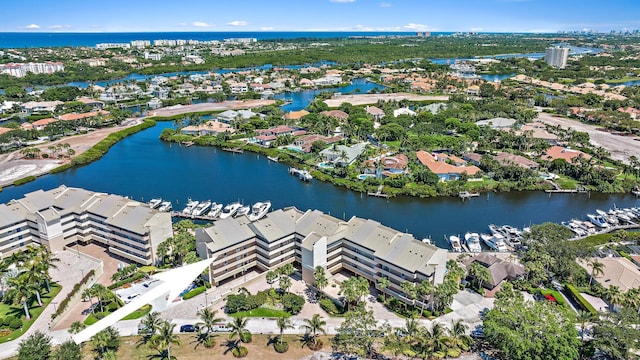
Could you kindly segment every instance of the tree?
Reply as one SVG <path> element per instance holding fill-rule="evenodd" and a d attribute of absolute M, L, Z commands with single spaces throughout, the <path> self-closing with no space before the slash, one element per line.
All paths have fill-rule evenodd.
<path fill-rule="evenodd" d="M 582 343 L 580 349 L 580 359 L 582 359 L 584 354 L 585 344 L 585 331 L 588 324 L 595 317 L 591 313 L 587 311 L 579 310 L 577 314 L 577 321 L 580 325 L 580 339 Z"/>
<path fill-rule="evenodd" d="M 434 322 L 432 326 L 431 330 L 425 331 L 425 335 L 423 341 L 422 347 L 421 356 L 430 357 L 434 355 L 434 353 L 439 352 L 441 353 L 444 352 L 446 356 L 447 343 L 446 340 L 446 331 L 444 327 L 441 323 Z"/>
<path fill-rule="evenodd" d="M 382 293 L 383 295 L 384 301 L 386 304 L 386 296 L 385 289 L 389 287 L 390 285 L 390 280 L 386 277 L 382 277 L 378 280 L 377 285 L 379 289 Z"/>
<path fill-rule="evenodd" d="M 19 343 L 17 360 L 49 360 L 51 353 L 51 337 L 39 331 L 37 331 Z"/>
<path fill-rule="evenodd" d="M 276 321 L 276 324 L 280 332 L 280 336 L 279 341 L 282 346 L 283 343 L 283 336 L 284 330 L 291 328 L 294 328 L 292 321 L 289 318 L 285 317 L 278 317 Z"/>
<path fill-rule="evenodd" d="M 99 284 L 94 284 L 91 288 L 91 295 L 97 297 L 100 305 L 101 312 L 104 312 L 104 302 L 109 299 L 113 297 L 113 293 L 107 288 L 103 285 L 98 283 Z"/>
<path fill-rule="evenodd" d="M 163 321 L 158 329 L 158 333 L 153 336 L 151 340 L 151 343 L 164 353 L 166 350 L 167 359 L 171 360 L 171 347 L 173 344 L 177 345 L 181 345 L 180 337 L 176 334 L 174 334 L 174 331 L 176 324 L 174 324 L 169 321 Z"/>
<path fill-rule="evenodd" d="M 90 341 L 93 348 L 93 351 L 97 353 L 99 358 L 104 359 L 106 354 L 110 351 L 115 351 L 119 348 L 120 344 L 120 335 L 117 329 L 110 326 L 103 330 L 97 333 L 92 337 Z"/>
<path fill-rule="evenodd" d="M 304 328 L 306 333 L 311 335 L 310 341 L 316 346 L 318 345 L 317 334 L 319 332 L 326 334 L 326 330 L 325 327 L 327 323 L 323 318 L 321 318 L 319 314 L 314 314 L 311 319 L 304 319 L 304 324 L 303 322 L 302 328 Z"/>
<path fill-rule="evenodd" d="M 54 351 L 52 356 L 53 360 L 82 360 L 82 356 L 81 347 L 73 341 L 70 340 L 63 343 Z"/>
<path fill-rule="evenodd" d="M 79 321 L 75 321 L 70 325 L 69 332 L 69 333 L 74 334 L 76 334 L 86 328 L 86 325 L 83 323 Z"/>
<path fill-rule="evenodd" d="M 630 359 L 630 354 L 632 349 L 637 349 L 640 344 L 640 335 L 637 329 L 637 324 L 638 318 L 635 309 L 627 309 L 623 308 L 617 312 L 607 312 L 593 319 L 594 324 L 593 329 L 593 339 L 591 342 L 593 349 L 604 355 L 606 359 L 613 359 L 617 360 Z"/>
<path fill-rule="evenodd" d="M 337 330 L 337 334 L 333 339 L 333 345 L 338 350 L 350 354 L 354 354 L 365 357 L 373 355 L 374 345 L 379 338 L 376 333 L 377 323 L 372 311 L 357 310 L 355 311 L 350 311 L 345 314 L 345 319 L 341 325 Z"/>
<path fill-rule="evenodd" d="M 488 311 L 483 319 L 484 332 L 486 340 L 492 347 L 501 352 L 504 358 L 519 360 L 530 360 L 577 359 L 580 342 L 575 325 L 575 317 L 567 309 L 549 302 L 532 301 L 526 301 L 520 296 L 506 296 L 502 295 L 496 300 L 494 308 Z"/>
<path fill-rule="evenodd" d="M 479 292 L 482 288 L 483 283 L 488 281 L 491 279 L 491 275 L 488 269 L 478 262 L 473 262 L 470 267 L 469 271 L 469 275 L 473 277 L 476 282 Z"/>
<path fill-rule="evenodd" d="M 240 341 L 245 342 L 247 338 L 247 334 L 250 334 L 247 328 L 248 320 L 247 318 L 238 316 L 233 318 L 232 322 L 229 323 L 228 326 L 231 330 L 229 337 L 230 339 L 234 339 L 237 337 Z"/>
<path fill-rule="evenodd" d="M 286 293 L 291 286 L 292 285 L 291 280 L 291 278 L 287 276 L 281 276 L 279 282 L 279 286 L 282 291 Z"/>
<path fill-rule="evenodd" d="M 273 288 L 273 283 L 278 277 L 278 275 L 273 271 L 268 271 L 266 274 L 266 279 L 269 284 L 271 284 L 271 288 Z"/>
<path fill-rule="evenodd" d="M 28 307 L 28 303 L 31 299 L 33 295 L 38 291 L 37 287 L 31 281 L 28 277 L 20 275 L 15 277 L 9 278 L 7 282 L 9 287 L 9 290 L 6 295 L 8 299 L 11 299 L 14 303 L 22 305 L 24 310 L 25 316 L 27 320 L 31 318 Z"/>
<path fill-rule="evenodd" d="M 467 335 L 467 330 L 468 328 L 461 319 L 454 322 L 452 319 L 452 326 L 449 332 L 449 341 L 451 346 L 460 350 L 467 351 L 470 347 L 473 342 L 473 339 Z"/>
<path fill-rule="evenodd" d="M 416 287 L 414 283 L 409 281 L 403 281 L 401 284 L 401 288 L 407 299 L 411 301 L 411 305 L 415 305 L 415 301 L 417 298 L 417 291 Z M 406 302 L 405 304 L 405 310 L 406 308 Z"/>
<path fill-rule="evenodd" d="M 619 305 L 622 301 L 624 297 L 624 295 L 618 286 L 612 285 L 606 290 L 605 296 L 611 306 L 611 310 L 615 310 L 617 305 Z"/>
<path fill-rule="evenodd" d="M 325 269 L 321 266 L 316 266 L 313 273 L 314 277 L 314 283 L 317 289 L 321 292 L 328 285 L 328 281 L 325 273 Z"/>
<path fill-rule="evenodd" d="M 587 262 L 587 266 L 591 267 L 590 278 L 589 285 L 591 286 L 593 279 L 598 276 L 604 274 L 604 264 L 596 259 L 596 258 L 593 259 Z"/>
<path fill-rule="evenodd" d="M 418 285 L 417 290 L 417 294 L 420 299 L 421 305 L 421 310 L 420 314 L 421 318 L 423 316 L 424 308 L 425 303 L 427 299 L 432 293 L 434 288 L 431 282 L 427 279 L 425 280 L 424 280 Z"/>

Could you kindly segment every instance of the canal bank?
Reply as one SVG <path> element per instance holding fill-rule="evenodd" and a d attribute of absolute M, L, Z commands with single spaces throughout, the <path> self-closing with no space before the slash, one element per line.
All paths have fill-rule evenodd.
<path fill-rule="evenodd" d="M 292 206 L 302 209 L 317 209 L 346 220 L 353 216 L 375 219 L 383 224 L 412 234 L 418 238 L 430 237 L 445 248 L 442 238 L 446 234 L 463 234 L 467 231 L 487 232 L 487 224 L 508 224 L 520 227 L 547 221 L 559 222 L 582 217 L 598 208 L 607 209 L 615 206 L 622 207 L 635 206 L 640 202 L 632 195 L 578 194 L 547 194 L 543 192 L 490 193 L 463 202 L 457 198 L 432 198 L 426 199 L 401 197 L 392 199 L 374 198 L 326 183 L 314 181 L 307 183 L 289 175 L 287 165 L 270 161 L 265 156 L 252 153 L 237 154 L 222 151 L 212 147 L 186 146 L 161 142 L 158 138 L 163 129 L 171 127 L 171 122 L 160 122 L 155 126 L 130 136 L 117 143 L 99 160 L 85 166 L 43 176 L 28 184 L 4 189 L 0 194 L 0 204 L 23 197 L 25 193 L 42 189 L 51 189 L 62 184 L 97 191 L 117 194 L 144 201 L 159 197 L 172 202 L 175 208 L 183 208 L 188 197 L 199 200 L 211 200 L 220 203 L 239 201 L 247 204 L 270 199 L 275 209 Z"/>

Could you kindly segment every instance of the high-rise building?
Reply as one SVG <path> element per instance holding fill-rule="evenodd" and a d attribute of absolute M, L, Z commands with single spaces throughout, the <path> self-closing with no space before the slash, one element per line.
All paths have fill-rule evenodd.
<path fill-rule="evenodd" d="M 569 53 L 569 48 L 555 46 L 546 49 L 545 58 L 545 62 L 551 66 L 562 69 L 564 69 L 566 66 Z"/>

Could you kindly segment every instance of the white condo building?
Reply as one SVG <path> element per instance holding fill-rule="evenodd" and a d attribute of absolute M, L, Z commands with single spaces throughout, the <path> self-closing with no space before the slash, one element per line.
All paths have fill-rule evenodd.
<path fill-rule="evenodd" d="M 17 77 L 23 77 L 30 72 L 36 74 L 49 74 L 60 71 L 64 71 L 64 67 L 63 63 L 59 62 L 55 62 L 33 63 L 11 63 L 0 65 L 0 73 L 6 74 Z"/>
<path fill-rule="evenodd" d="M 545 56 L 545 62 L 551 66 L 562 69 L 566 67 L 570 49 L 565 47 L 554 46 L 546 49 Z"/>
<path fill-rule="evenodd" d="M 45 246 L 53 252 L 61 251 L 64 247 L 74 243 L 87 243 L 94 242 L 107 248 L 111 253 L 143 265 L 155 264 L 157 246 L 168 238 L 173 236 L 171 215 L 152 209 L 147 205 L 121 196 L 94 192 L 78 188 L 60 187 L 46 191 L 40 190 L 26 194 L 23 198 L 0 205 L 0 258 L 4 258 L 31 245 Z"/>

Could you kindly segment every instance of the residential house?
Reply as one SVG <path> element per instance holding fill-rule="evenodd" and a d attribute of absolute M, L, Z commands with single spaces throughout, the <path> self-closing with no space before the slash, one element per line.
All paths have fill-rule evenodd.
<path fill-rule="evenodd" d="M 102 110 L 104 106 L 104 102 L 84 97 L 82 97 L 75 100 L 89 106 L 93 107 L 93 111 L 97 111 Z"/>
<path fill-rule="evenodd" d="M 4 127 L 0 127 L 0 135 L 6 134 L 7 133 L 13 130 L 15 129 L 13 129 Z"/>
<path fill-rule="evenodd" d="M 365 166 L 365 174 L 375 174 L 377 178 L 385 178 L 391 176 L 407 173 L 408 163 L 409 161 L 407 156 L 403 154 L 398 154 L 394 155 L 384 155 L 366 160 L 363 165 Z"/>
<path fill-rule="evenodd" d="M 47 119 L 42 119 L 34 121 L 34 122 L 30 124 L 32 125 L 33 129 L 40 131 L 45 130 L 46 126 L 52 123 L 59 121 L 58 119 L 50 118 L 45 118 Z"/>
<path fill-rule="evenodd" d="M 462 155 L 462 159 L 471 163 L 474 165 L 478 166 L 482 163 L 481 162 L 483 155 L 476 153 L 466 153 Z"/>
<path fill-rule="evenodd" d="M 329 117 L 335 118 L 341 121 L 345 121 L 347 120 L 349 115 L 345 112 L 340 110 L 329 110 L 325 111 L 322 111 L 321 114 L 326 116 Z"/>
<path fill-rule="evenodd" d="M 515 165 L 519 166 L 525 169 L 533 170 L 537 170 L 539 166 L 538 163 L 527 158 L 519 155 L 504 152 L 500 152 L 493 157 L 501 166 Z"/>
<path fill-rule="evenodd" d="M 62 101 L 56 101 L 43 101 L 39 102 L 35 101 L 31 101 L 21 104 L 22 111 L 27 113 L 44 112 L 54 112 L 57 106 L 64 104 Z"/>
<path fill-rule="evenodd" d="M 563 147 L 559 146 L 553 146 L 548 148 L 541 157 L 544 160 L 552 161 L 556 159 L 565 159 L 568 163 L 572 163 L 578 158 L 582 158 L 589 161 L 592 157 L 589 155 L 581 151 Z"/>
<path fill-rule="evenodd" d="M 438 176 L 441 181 L 458 180 L 463 173 L 473 176 L 481 170 L 475 166 L 467 166 L 465 160 L 442 153 L 434 153 L 432 154 L 422 150 L 416 151 L 416 154 L 418 159 L 421 164 L 429 168 L 429 170 Z M 451 164 L 448 162 L 454 162 L 455 164 Z"/>
<path fill-rule="evenodd" d="M 366 149 L 367 143 L 363 142 L 350 146 L 342 145 L 338 145 L 332 146 L 321 151 L 320 154 L 322 156 L 328 161 L 333 163 L 338 166 L 341 166 L 345 167 L 351 165 L 362 152 Z"/>
<path fill-rule="evenodd" d="M 617 286 L 621 292 L 626 293 L 628 290 L 640 287 L 640 271 L 636 265 L 624 257 L 616 257 L 611 255 L 605 257 L 595 258 L 604 265 L 602 274 L 593 278 L 597 282 L 606 288 L 613 286 Z M 589 273 L 592 273 L 590 262 L 582 260 L 577 262 Z"/>
<path fill-rule="evenodd" d="M 374 119 L 375 120 L 380 120 L 386 116 L 385 112 L 381 109 L 375 106 L 367 106 L 366 109 L 367 114 L 371 115 Z"/>
<path fill-rule="evenodd" d="M 205 136 L 203 135 L 213 136 L 217 135 L 221 133 L 227 133 L 231 134 L 235 133 L 235 129 L 230 126 L 229 124 L 216 121 L 209 121 L 199 125 L 193 125 L 187 126 L 181 129 L 181 133 L 185 134 L 199 136 Z"/>
<path fill-rule="evenodd" d="M 489 119 L 478 121 L 475 124 L 479 126 L 488 126 L 492 128 L 493 129 L 503 129 L 512 128 L 516 122 L 516 120 L 511 118 L 506 118 L 496 117 L 498 118 Z"/>
<path fill-rule="evenodd" d="M 304 153 L 310 153 L 312 144 L 316 141 L 323 141 L 327 146 L 345 139 L 341 136 L 335 136 L 329 137 L 321 135 L 315 134 L 311 134 L 309 135 L 303 136 L 295 140 L 294 145 L 295 145 L 301 148 Z"/>
<path fill-rule="evenodd" d="M 247 120 L 256 117 L 263 119 L 267 117 L 263 114 L 254 112 L 250 109 L 246 110 L 227 110 L 217 115 L 216 118 L 218 121 L 229 124 L 236 120 Z"/>
<path fill-rule="evenodd" d="M 91 118 L 99 116 L 107 116 L 111 113 L 110 112 L 103 110 L 99 110 L 101 111 L 96 111 L 84 113 L 72 113 L 61 115 L 58 118 L 63 121 L 67 121 L 80 120 Z"/>
<path fill-rule="evenodd" d="M 230 82 L 229 85 L 232 94 L 248 93 L 249 89 L 249 88 L 247 84 L 242 82 Z"/>
<path fill-rule="evenodd" d="M 517 135 L 521 135 L 529 133 L 533 139 L 540 139 L 544 140 L 551 145 L 554 145 L 558 143 L 558 136 L 547 131 L 546 127 L 543 123 L 537 122 L 525 124 L 521 126 L 519 130 L 515 132 Z"/>
<path fill-rule="evenodd" d="M 493 255 L 485 254 L 482 253 L 468 259 L 465 263 L 465 267 L 469 270 L 472 264 L 476 262 L 487 268 L 490 275 L 490 280 L 482 283 L 483 288 L 488 290 L 484 295 L 492 298 L 499 289 L 501 284 L 505 281 L 511 281 L 522 278 L 525 274 L 525 270 L 523 266 L 507 260 L 503 260 Z"/>
<path fill-rule="evenodd" d="M 396 117 L 402 115 L 417 116 L 417 113 L 412 110 L 408 108 L 399 108 L 401 109 L 397 109 L 393 110 L 393 116 Z"/>
<path fill-rule="evenodd" d="M 284 115 L 285 120 L 290 120 L 297 121 L 301 119 L 303 117 L 311 113 L 305 110 L 301 110 L 299 111 L 293 111 L 288 113 Z"/>

